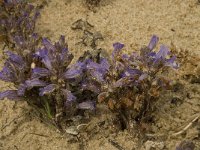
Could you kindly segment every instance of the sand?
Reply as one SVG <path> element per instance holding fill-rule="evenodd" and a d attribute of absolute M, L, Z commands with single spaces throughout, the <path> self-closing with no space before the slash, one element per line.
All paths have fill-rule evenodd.
<path fill-rule="evenodd" d="M 105 40 L 99 40 L 97 44 L 97 48 L 103 48 L 109 55 L 113 49 L 112 44 L 116 42 L 120 42 L 125 44 L 125 51 L 130 52 L 139 50 L 143 45 L 147 45 L 151 36 L 156 33 L 160 38 L 159 45 L 164 44 L 174 50 L 179 52 L 181 65 L 180 69 L 172 75 L 174 79 L 179 79 L 180 86 L 178 86 L 176 91 L 167 92 L 162 95 L 157 105 L 158 109 L 155 113 L 155 123 L 151 124 L 151 133 L 141 131 L 139 127 L 129 131 L 114 132 L 111 122 L 113 114 L 106 109 L 103 113 L 99 113 L 91 119 L 90 126 L 87 132 L 83 132 L 77 136 L 67 135 L 62 135 L 53 128 L 49 127 L 32 114 L 31 108 L 24 102 L 16 102 L 5 100 L 0 102 L 0 150 L 97 150 L 102 150 L 106 149 L 113 150 L 120 150 L 120 148 L 126 150 L 149 150 L 153 149 L 160 150 L 173 150 L 182 140 L 189 140 L 195 143 L 196 150 L 200 149 L 200 118 L 197 117 L 200 115 L 200 83 L 193 83 L 195 76 L 200 76 L 200 66 L 199 62 L 200 58 L 200 5 L 197 0 L 184 1 L 180 0 L 102 0 L 99 7 L 94 8 L 94 10 L 89 10 L 83 0 L 51 0 L 41 11 L 41 16 L 37 23 L 36 32 L 45 37 L 49 37 L 52 41 L 56 41 L 60 35 L 65 35 L 67 39 L 70 49 L 77 57 L 86 50 L 91 49 L 89 40 L 86 46 L 82 44 L 77 44 L 83 35 L 83 30 L 71 30 L 72 24 L 79 19 L 86 20 L 95 27 L 90 29 L 93 33 L 100 32 Z M 184 59 L 180 56 L 184 51 L 188 51 L 193 57 L 186 55 Z M 8 85 L 1 81 L 1 90 L 7 89 Z M 195 120 L 189 128 L 182 130 Z M 32 1 L 36 3 L 41 3 L 41 1 Z M 178 131 L 184 131 L 181 135 Z"/>

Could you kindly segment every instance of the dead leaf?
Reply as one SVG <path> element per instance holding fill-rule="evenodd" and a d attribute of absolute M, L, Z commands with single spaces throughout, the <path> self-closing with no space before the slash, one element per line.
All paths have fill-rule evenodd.
<path fill-rule="evenodd" d="M 113 99 L 109 99 L 108 102 L 108 106 L 112 111 L 114 108 L 114 104 L 115 106 L 114 101 Z"/>

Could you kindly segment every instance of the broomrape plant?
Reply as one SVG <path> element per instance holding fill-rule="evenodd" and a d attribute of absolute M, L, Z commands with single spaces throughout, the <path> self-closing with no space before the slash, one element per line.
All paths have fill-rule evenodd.
<path fill-rule="evenodd" d="M 122 50 L 125 44 L 117 43 L 113 44 L 114 50 L 109 60 L 103 59 L 98 63 L 90 62 L 87 66 L 90 73 L 88 79 L 91 81 L 87 82 L 88 84 L 88 89 L 91 89 L 91 82 L 92 84 L 92 90 L 98 94 L 98 102 L 107 102 L 109 108 L 113 111 L 117 112 L 124 117 L 121 118 L 140 120 L 146 115 L 148 111 L 152 110 L 153 105 L 155 100 L 159 97 L 160 92 L 166 89 L 170 89 L 171 81 L 163 74 L 170 68 L 178 69 L 178 65 L 175 61 L 176 57 L 174 56 L 170 56 L 170 50 L 165 46 L 161 44 L 160 49 L 157 53 L 153 50 L 158 42 L 158 37 L 154 35 L 151 39 L 149 45 L 141 49 L 139 53 L 133 52 L 131 55 L 123 54 Z"/>
<path fill-rule="evenodd" d="M 167 47 L 162 44 L 158 52 L 153 51 L 158 41 L 158 36 L 153 36 L 148 46 L 141 49 L 139 54 L 134 52 L 130 55 L 124 54 L 122 52 L 124 45 L 120 43 L 113 44 L 114 50 L 109 60 L 98 55 L 99 59 L 94 59 L 90 57 L 82 57 L 76 62 L 72 64 L 73 56 L 68 49 L 64 36 L 61 36 L 59 41 L 53 45 L 47 38 L 42 38 L 42 43 L 43 47 L 38 49 L 34 54 L 32 50 L 27 55 L 20 55 L 10 51 L 6 51 L 5 53 L 8 57 L 0 74 L 0 79 L 7 82 L 12 82 L 16 86 L 16 90 L 8 90 L 0 93 L 0 99 L 6 98 L 13 100 L 18 100 L 22 98 L 28 101 L 29 103 L 45 110 L 48 117 L 58 123 L 65 117 L 69 117 L 75 115 L 79 109 L 95 109 L 97 96 L 99 102 L 107 102 L 109 108 L 113 111 L 118 112 L 126 118 L 132 118 L 139 120 L 144 117 L 147 112 L 152 109 L 154 101 L 158 98 L 161 91 L 170 88 L 170 81 L 163 74 L 169 67 L 176 69 L 179 67 L 175 61 L 175 56 L 170 57 L 170 53 Z"/>
<path fill-rule="evenodd" d="M 42 41 L 43 47 L 39 49 L 34 53 L 30 53 L 29 57 L 25 56 L 22 56 L 10 51 L 6 51 L 5 53 L 8 57 L 0 74 L 0 79 L 4 81 L 14 83 L 16 90 L 8 90 L 0 93 L 0 99 L 7 98 L 11 100 L 17 100 L 24 99 L 30 104 L 44 110 L 48 118 L 53 120 L 58 124 L 62 119 L 65 116 L 69 117 L 75 114 L 78 109 L 94 109 L 95 103 L 84 99 L 80 99 L 80 95 L 83 91 L 80 86 L 80 82 L 82 81 L 83 72 L 85 67 L 85 63 L 77 61 L 76 63 L 69 65 L 73 59 L 73 55 L 69 52 L 65 40 L 64 36 L 61 36 L 59 41 L 53 45 L 48 39 L 44 38 Z"/>
<path fill-rule="evenodd" d="M 175 62 L 176 57 L 171 55 L 169 49 L 162 44 L 158 52 L 154 51 L 159 39 L 156 35 L 152 36 L 150 43 L 139 51 L 139 53 L 133 52 L 129 55 L 122 52 L 124 44 L 118 43 L 113 44 L 114 50 L 109 58 L 103 57 L 100 52 L 93 54 L 86 52 L 74 63 L 72 63 L 74 56 L 70 53 L 64 36 L 60 37 L 59 41 L 54 44 L 47 38 L 40 38 L 38 34 L 34 33 L 35 21 L 40 13 L 33 6 L 27 3 L 23 3 L 18 0 L 12 0 L 10 1 L 4 1 L 3 7 L 5 12 L 4 17 L 0 20 L 1 26 L 6 36 L 9 43 L 14 44 L 12 51 L 7 50 L 3 53 L 7 56 L 3 68 L 0 73 L 0 79 L 6 82 L 10 82 L 14 84 L 15 90 L 7 90 L 0 93 L 0 100 L 7 98 L 11 100 L 24 100 L 39 111 L 45 119 L 49 120 L 55 125 L 62 129 L 61 123 L 65 118 L 69 118 L 75 115 L 81 115 L 84 110 L 95 110 L 97 101 L 107 103 L 109 109 L 114 112 L 118 113 L 124 122 L 131 120 L 142 121 L 153 109 L 154 103 L 158 98 L 161 92 L 170 88 L 172 82 L 165 76 L 169 68 L 177 69 L 179 65 Z"/>

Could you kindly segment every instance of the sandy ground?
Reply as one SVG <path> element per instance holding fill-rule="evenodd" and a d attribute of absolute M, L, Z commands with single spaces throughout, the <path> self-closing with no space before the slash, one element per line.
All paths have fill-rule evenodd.
<path fill-rule="evenodd" d="M 89 30 L 94 33 L 100 32 L 105 40 L 98 42 L 98 46 L 104 49 L 110 54 L 112 50 L 112 44 L 115 42 L 121 42 L 126 45 L 125 50 L 128 52 L 136 51 L 143 45 L 147 44 L 152 34 L 157 34 L 160 38 L 159 44 L 164 44 L 171 48 L 175 49 L 181 53 L 186 50 L 196 58 L 185 55 L 186 59 L 180 59 L 181 63 L 181 67 L 179 71 L 174 74 L 174 78 L 178 78 L 179 85 L 175 91 L 163 93 L 157 105 L 159 107 L 155 113 L 155 123 L 151 125 L 151 134 L 146 133 L 141 135 L 141 131 L 137 128 L 133 130 L 120 132 L 117 133 L 112 130 L 112 126 L 108 123 L 112 120 L 112 115 L 106 108 L 103 114 L 98 114 L 92 117 L 88 131 L 82 133 L 76 137 L 69 135 L 61 135 L 54 129 L 49 127 L 43 123 L 31 113 L 32 111 L 25 102 L 12 102 L 5 100 L 0 103 L 0 150 L 91 150 L 102 150 L 106 149 L 113 150 L 151 150 L 151 147 L 157 150 L 174 150 L 177 144 L 184 140 L 191 140 L 196 146 L 196 150 L 200 150 L 200 119 L 198 119 L 181 134 L 177 134 L 186 127 L 196 118 L 200 115 L 200 84 L 194 82 L 196 76 L 200 75 L 200 45 L 200 6 L 196 0 L 185 1 L 185 0 L 106 0 L 101 1 L 100 7 L 94 8 L 95 12 L 88 9 L 83 0 L 52 0 L 41 10 L 41 17 L 38 21 L 37 26 L 37 32 L 42 35 L 48 37 L 53 41 L 57 40 L 61 34 L 66 36 L 70 49 L 77 57 L 86 50 L 91 49 L 90 46 L 85 46 L 82 44 L 77 44 L 83 35 L 83 31 L 71 29 L 72 23 L 79 19 L 86 20 L 95 27 Z M 1 81 L 1 90 L 3 90 L 8 86 Z"/>

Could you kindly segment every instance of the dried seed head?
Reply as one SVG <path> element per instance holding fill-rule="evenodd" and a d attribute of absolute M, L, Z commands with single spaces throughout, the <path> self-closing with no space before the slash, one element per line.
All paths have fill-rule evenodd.
<path fill-rule="evenodd" d="M 36 65 L 33 61 L 31 64 L 31 69 L 33 69 L 37 66 Z"/>

